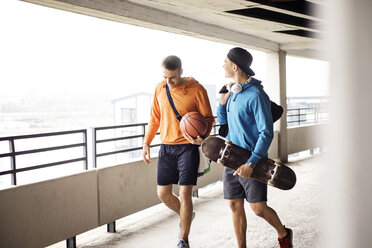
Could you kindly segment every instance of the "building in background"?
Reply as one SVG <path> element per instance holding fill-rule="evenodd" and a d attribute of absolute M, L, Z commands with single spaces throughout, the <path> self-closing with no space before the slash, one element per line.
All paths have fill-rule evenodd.
<path fill-rule="evenodd" d="M 113 115 L 115 125 L 120 125 L 137 123 L 148 122 L 149 118 L 150 109 L 153 95 L 148 93 L 142 92 L 132 94 L 118 98 L 112 100 L 113 107 L 114 111 L 114 117 Z"/>

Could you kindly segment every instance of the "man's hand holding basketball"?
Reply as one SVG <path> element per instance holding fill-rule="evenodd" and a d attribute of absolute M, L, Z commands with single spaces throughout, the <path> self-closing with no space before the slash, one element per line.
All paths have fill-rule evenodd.
<path fill-rule="evenodd" d="M 198 137 L 195 139 L 191 136 L 189 134 L 185 133 L 184 135 L 185 139 L 186 139 L 192 144 L 197 145 L 201 145 L 201 144 L 203 140 L 200 136 L 196 136 Z"/>
<path fill-rule="evenodd" d="M 142 158 L 145 163 L 148 164 L 150 163 L 150 148 L 148 144 L 144 144 L 143 147 L 143 149 Z"/>

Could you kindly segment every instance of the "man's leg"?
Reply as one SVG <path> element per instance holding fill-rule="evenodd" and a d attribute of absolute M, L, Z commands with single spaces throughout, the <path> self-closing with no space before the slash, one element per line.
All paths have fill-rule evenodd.
<path fill-rule="evenodd" d="M 278 216 L 276 212 L 271 207 L 267 206 L 267 202 L 258 202 L 256 203 L 250 203 L 250 205 L 253 211 L 257 216 L 261 217 L 266 220 L 269 224 L 275 228 L 278 234 L 278 237 L 281 238 L 286 237 L 287 233 Z"/>
<path fill-rule="evenodd" d="M 237 199 L 233 199 L 229 200 L 229 205 L 232 211 L 232 215 L 234 228 L 237 240 L 238 247 L 241 248 L 245 248 L 246 246 L 246 236 L 247 222 L 244 207 L 244 198 L 241 198 Z"/>
<path fill-rule="evenodd" d="M 192 220 L 193 205 L 192 200 L 192 193 L 193 185 L 181 185 L 180 188 L 179 192 L 180 198 L 180 210 L 181 230 L 181 239 L 188 239 L 189 234 Z"/>
<path fill-rule="evenodd" d="M 160 200 L 169 208 L 175 212 L 179 215 L 180 215 L 180 208 L 181 206 L 180 201 L 177 196 L 174 195 L 172 191 L 172 186 L 174 185 L 170 184 L 172 185 L 167 185 L 163 186 L 159 185 L 157 187 L 157 193 Z"/>

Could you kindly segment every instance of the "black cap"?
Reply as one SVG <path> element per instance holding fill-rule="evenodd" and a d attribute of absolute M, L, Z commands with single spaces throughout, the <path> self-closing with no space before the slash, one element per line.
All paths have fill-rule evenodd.
<path fill-rule="evenodd" d="M 234 47 L 236 48 L 232 48 L 227 55 L 228 58 L 234 63 L 244 72 L 249 76 L 254 76 L 255 74 L 253 70 L 250 67 L 252 63 L 253 59 L 252 55 L 246 50 L 242 48 L 238 47 Z"/>

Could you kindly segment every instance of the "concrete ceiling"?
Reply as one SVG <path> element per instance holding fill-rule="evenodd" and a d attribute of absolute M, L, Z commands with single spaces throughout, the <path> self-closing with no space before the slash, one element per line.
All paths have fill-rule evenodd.
<path fill-rule="evenodd" d="M 291 55 L 322 59 L 323 55 L 321 42 L 324 35 L 324 20 L 322 16 L 325 6 L 323 0 L 257 0 L 251 1 L 239 0 L 111 0 L 24 0 L 26 1 L 56 8 L 102 18 L 150 28 L 158 29 L 170 32 L 188 35 L 201 38 L 268 51 L 277 51 L 282 50 Z"/>

